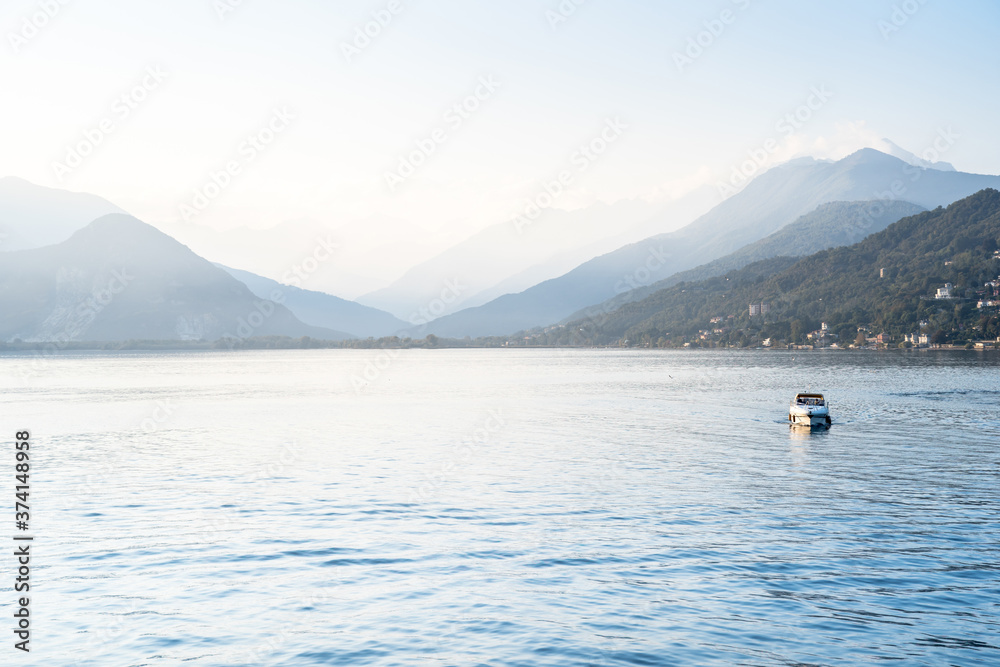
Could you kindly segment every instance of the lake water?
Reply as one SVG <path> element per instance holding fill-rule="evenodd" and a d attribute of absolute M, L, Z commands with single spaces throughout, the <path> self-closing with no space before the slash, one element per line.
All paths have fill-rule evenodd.
<path fill-rule="evenodd" d="M 305 351 L 0 357 L 0 424 L 9 443 L 18 429 L 32 429 L 33 651 L 27 656 L 12 648 L 13 558 L 3 557 L 0 663 L 25 665 L 845 665 L 998 665 L 1000 653 L 1000 357 L 984 353 L 853 353 L 448 350 L 403 352 Z M 785 423 L 789 399 L 799 390 L 823 391 L 832 402 L 834 425 L 828 433 L 793 433 Z M 13 478 L 12 456 L 8 452 L 0 476 Z"/>

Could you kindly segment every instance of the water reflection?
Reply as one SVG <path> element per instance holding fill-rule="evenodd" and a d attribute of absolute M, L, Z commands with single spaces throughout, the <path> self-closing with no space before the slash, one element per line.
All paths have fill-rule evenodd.
<path fill-rule="evenodd" d="M 811 448 L 829 435 L 829 428 L 811 428 L 807 426 L 791 424 L 787 427 L 789 431 L 790 457 L 792 469 L 806 468 L 810 461 Z"/>

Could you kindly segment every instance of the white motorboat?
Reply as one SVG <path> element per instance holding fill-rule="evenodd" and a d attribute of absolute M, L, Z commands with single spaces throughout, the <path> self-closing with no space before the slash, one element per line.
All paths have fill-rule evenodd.
<path fill-rule="evenodd" d="M 789 421 L 792 425 L 813 428 L 828 428 L 832 423 L 829 411 L 829 404 L 822 394 L 798 393 L 789 406 Z"/>

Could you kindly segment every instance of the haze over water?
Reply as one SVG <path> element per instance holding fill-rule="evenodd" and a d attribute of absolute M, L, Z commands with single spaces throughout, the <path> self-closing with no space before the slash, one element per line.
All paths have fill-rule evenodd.
<path fill-rule="evenodd" d="M 997 592 L 1000 587 L 1000 452 L 1000 356 L 976 353 L 852 353 L 447 350 L 401 352 L 359 393 L 352 383 L 378 355 L 370 351 L 62 355 L 37 368 L 30 356 L 0 356 L 2 414 L 8 429 L 33 428 L 33 651 L 23 665 L 324 665 L 829 665 L 890 661 L 902 665 L 994 665 L 1000 663 Z M 784 422 L 790 397 L 802 390 L 823 391 L 831 401 L 834 427 L 827 433 L 795 433 Z"/>

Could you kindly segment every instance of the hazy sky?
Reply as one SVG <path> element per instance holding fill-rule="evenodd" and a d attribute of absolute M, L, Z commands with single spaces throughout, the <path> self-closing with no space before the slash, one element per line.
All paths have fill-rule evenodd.
<path fill-rule="evenodd" d="M 986 0 L 679 1 L 597 0 L 397 0 L 321 2 L 315 0 L 174 0 L 168 3 L 128 0 L 11 0 L 0 7 L 0 88 L 3 92 L 0 174 L 105 196 L 153 224 L 188 222 L 220 229 L 307 221 L 351 230 L 359 247 L 378 238 L 410 239 L 425 250 L 454 242 L 489 224 L 509 218 L 614 118 L 626 129 L 555 204 L 565 208 L 632 197 L 669 197 L 701 183 L 715 185 L 773 137 L 780 147 L 767 164 L 803 152 L 837 157 L 885 136 L 916 154 L 931 146 L 941 127 L 961 136 L 942 158 L 967 171 L 1000 173 L 1000 126 L 997 122 L 1000 4 Z M 434 152 L 393 190 L 386 177 L 419 143 Z M 67 151 L 83 142 L 96 144 L 75 168 Z M 204 211 L 191 215 L 205 186 L 214 198 Z M 369 25 L 370 43 L 355 38 L 379 14 L 385 26 Z M 778 121 L 799 110 L 798 130 Z M 465 99 L 470 111 L 448 111 Z M 229 164 L 237 174 L 220 176 Z"/>

